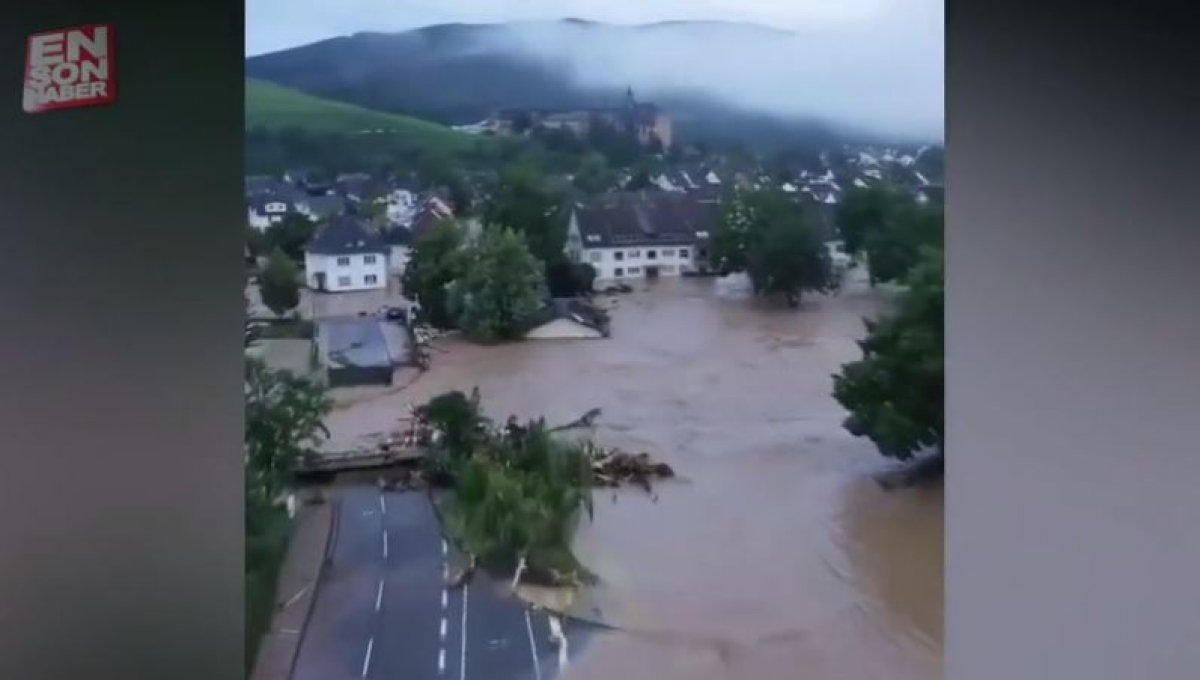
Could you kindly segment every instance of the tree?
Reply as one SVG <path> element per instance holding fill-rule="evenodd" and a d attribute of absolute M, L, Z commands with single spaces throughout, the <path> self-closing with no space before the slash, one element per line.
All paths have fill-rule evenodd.
<path fill-rule="evenodd" d="M 594 194 L 603 192 L 615 184 L 614 174 L 609 167 L 607 161 L 603 155 L 595 152 L 589 152 L 581 160 L 573 181 L 575 187 L 585 192 Z"/>
<path fill-rule="evenodd" d="M 530 251 L 521 235 L 511 229 L 494 226 L 487 228 L 479 241 L 468 246 L 463 253 L 461 276 L 451 284 L 449 292 L 449 308 L 460 328 L 478 340 L 488 341 L 517 339 L 520 335 L 523 323 L 544 304 L 546 293 L 544 266 Z"/>
<path fill-rule="evenodd" d="M 854 255 L 862 253 L 865 249 L 867 238 L 870 233 L 881 229 L 900 198 L 892 189 L 882 185 L 875 185 L 864 188 L 856 187 L 847 192 L 837 211 L 836 223 L 847 253 Z"/>
<path fill-rule="evenodd" d="M 808 225 L 798 207 L 777 191 L 766 190 L 737 193 L 714 234 L 710 256 L 716 270 L 726 273 L 743 271 L 747 273 L 757 294 L 783 294 L 791 307 L 799 304 L 801 294 L 806 291 L 825 292 L 831 283 L 831 266 L 827 252 L 815 233 Z"/>
<path fill-rule="evenodd" d="M 299 305 L 299 270 L 290 258 L 284 254 L 282 250 L 276 249 L 269 258 L 260 277 L 260 293 L 263 303 L 278 316 L 282 316 Z"/>
<path fill-rule="evenodd" d="M 454 320 L 447 307 L 447 287 L 459 275 L 460 251 L 464 238 L 462 226 L 453 221 L 444 221 L 435 225 L 417 239 L 403 276 L 403 289 L 407 297 L 418 301 L 423 319 L 437 328 L 450 328 L 454 326 Z"/>
<path fill-rule="evenodd" d="M 282 371 L 271 371 L 260 359 L 248 358 L 245 365 L 245 430 L 244 439 L 248 500 L 271 503 L 290 478 L 297 465 L 328 432 L 323 423 L 332 403 L 318 384 Z"/>
<path fill-rule="evenodd" d="M 564 258 L 547 266 L 547 286 L 552 297 L 572 297 L 589 294 L 594 291 L 594 283 L 597 273 L 592 265 L 585 263 L 574 263 Z"/>
<path fill-rule="evenodd" d="M 267 247 L 272 250 L 279 249 L 296 263 L 304 260 L 304 248 L 312 238 L 316 229 L 316 224 L 305 216 L 293 213 L 284 217 L 280 222 L 270 225 L 265 232 Z"/>
<path fill-rule="evenodd" d="M 944 214 L 940 209 L 918 205 L 913 200 L 896 202 L 878 227 L 867 233 L 864 248 L 869 266 L 869 273 L 872 284 L 880 282 L 902 281 L 921 259 L 922 250 L 927 247 L 941 248 L 944 240 Z"/>
<path fill-rule="evenodd" d="M 495 191 L 484 210 L 483 221 L 486 226 L 503 226 L 520 232 L 533 255 L 543 262 L 552 262 L 562 258 L 566 235 L 566 219 L 562 209 L 562 202 L 554 195 L 545 189 L 545 181 L 541 174 L 531 167 L 523 165 L 512 165 L 503 171 Z"/>
<path fill-rule="evenodd" d="M 267 238 L 263 230 L 250 226 L 246 226 L 246 245 L 251 258 L 255 259 L 268 253 L 269 251 Z"/>
<path fill-rule="evenodd" d="M 642 166 L 634 169 L 633 173 L 626 184 L 625 189 L 629 191 L 641 191 L 653 187 L 649 171 L 646 167 Z"/>
<path fill-rule="evenodd" d="M 864 358 L 843 366 L 840 374 L 834 376 L 833 397 L 851 413 L 843 425 L 852 435 L 868 437 L 884 456 L 907 461 L 922 450 L 934 447 L 939 454 L 944 454 L 944 268 L 942 251 L 927 247 L 922 251 L 920 264 L 911 271 L 897 311 L 877 321 L 866 321 L 867 337 L 859 343 Z"/>

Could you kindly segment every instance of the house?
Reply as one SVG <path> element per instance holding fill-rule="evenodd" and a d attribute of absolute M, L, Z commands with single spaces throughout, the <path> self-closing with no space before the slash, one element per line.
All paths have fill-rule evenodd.
<path fill-rule="evenodd" d="M 309 197 L 297 203 L 297 211 L 312 220 L 320 222 L 339 216 L 346 212 L 347 200 L 341 196 L 329 194 Z"/>
<path fill-rule="evenodd" d="M 412 234 L 415 238 L 419 238 L 435 225 L 454 218 L 454 213 L 446 202 L 436 197 L 429 197 L 421 206 L 413 218 L 409 227 Z"/>
<path fill-rule="evenodd" d="M 609 337 L 609 319 L 607 313 L 581 300 L 572 298 L 556 298 L 550 300 L 525 322 L 526 330 L 525 339 L 584 339 Z"/>
<path fill-rule="evenodd" d="M 343 216 L 319 229 L 305 249 L 305 269 L 307 286 L 314 290 L 326 292 L 343 292 L 369 290 L 386 288 L 389 250 L 380 238 L 369 231 L 361 220 L 353 216 Z"/>
<path fill-rule="evenodd" d="M 411 362 L 411 340 L 404 329 L 374 317 L 346 317 L 319 321 L 316 335 L 317 357 L 331 387 L 374 385 L 392 385 L 395 368 Z"/>
<path fill-rule="evenodd" d="M 707 270 L 708 245 L 719 218 L 717 204 L 670 192 L 614 192 L 574 206 L 570 218 L 565 252 L 572 261 L 590 264 L 596 271 L 596 287 L 600 288 L 635 279 L 651 279 Z"/>
<path fill-rule="evenodd" d="M 287 199 L 270 195 L 260 195 L 250 198 L 247 202 L 247 218 L 249 226 L 260 230 L 264 230 L 273 224 L 281 222 L 287 215 L 297 211 L 294 203 Z"/>

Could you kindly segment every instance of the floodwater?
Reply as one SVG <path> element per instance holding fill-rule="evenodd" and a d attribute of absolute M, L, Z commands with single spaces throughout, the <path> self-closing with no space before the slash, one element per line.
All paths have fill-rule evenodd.
<path fill-rule="evenodd" d="M 433 369 L 402 390 L 354 395 L 354 405 L 333 412 L 329 424 L 336 437 L 392 429 L 406 407 L 448 389 L 480 388 L 486 410 L 493 418 L 545 416 L 550 424 L 566 422 L 597 406 L 603 410 L 594 436 L 601 443 L 646 452 L 673 465 L 681 479 L 659 485 L 654 496 L 640 491 L 598 492 L 595 520 L 580 526 L 576 553 L 602 582 L 574 603 L 573 614 L 614 627 L 615 631 L 594 635 L 574 656 L 566 678 L 688 679 L 925 680 L 942 678 L 943 497 L 941 487 L 883 492 L 869 476 L 887 465 L 868 442 L 850 437 L 840 426 L 844 413 L 830 395 L 831 376 L 843 362 L 857 358 L 863 317 L 877 313 L 881 299 L 860 280 L 850 282 L 837 297 L 809 297 L 798 311 L 752 299 L 735 286 L 715 280 L 665 280 L 615 301 L 612 338 L 602 340 L 536 341 L 492 348 L 451 341 L 433 355 Z"/>

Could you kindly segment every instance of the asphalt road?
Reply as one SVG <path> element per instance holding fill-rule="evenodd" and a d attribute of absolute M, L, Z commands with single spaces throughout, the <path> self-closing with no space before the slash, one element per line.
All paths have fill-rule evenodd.
<path fill-rule="evenodd" d="M 425 495 L 418 493 L 384 492 L 370 485 L 346 489 L 339 494 L 339 513 L 332 550 L 297 657 L 292 680 L 428 679 L 465 680 L 550 680 L 559 674 L 560 650 L 551 643 L 549 622 L 545 613 L 532 611 L 507 594 L 507 586 L 479 572 L 467 588 L 444 589 L 450 563 L 461 563 L 443 541 Z M 572 630 L 567 627 L 569 653 Z"/>

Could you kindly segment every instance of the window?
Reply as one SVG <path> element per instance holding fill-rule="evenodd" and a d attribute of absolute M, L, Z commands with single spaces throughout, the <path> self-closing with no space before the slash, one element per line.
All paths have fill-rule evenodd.
<path fill-rule="evenodd" d="M 599 251 L 594 251 L 589 253 L 589 260 L 594 263 L 602 261 L 602 257 L 603 253 Z"/>
<path fill-rule="evenodd" d="M 672 249 L 664 249 L 662 252 L 663 257 L 666 258 L 672 257 L 675 255 L 675 251 Z"/>
<path fill-rule="evenodd" d="M 614 269 L 614 277 L 620 277 L 624 276 L 624 269 L 619 267 Z"/>
<path fill-rule="evenodd" d="M 633 275 L 638 275 L 641 273 L 641 269 L 638 267 L 632 267 L 628 269 L 628 274 L 632 276 Z"/>
<path fill-rule="evenodd" d="M 681 258 L 685 258 L 685 259 L 689 257 L 689 250 L 687 249 L 680 249 L 679 252 L 679 257 Z"/>
<path fill-rule="evenodd" d="M 653 260 L 657 259 L 657 252 L 654 250 L 648 250 L 647 253 L 647 259 Z"/>
<path fill-rule="evenodd" d="M 336 262 L 338 266 L 350 266 L 350 257 L 338 257 Z"/>
<path fill-rule="evenodd" d="M 624 261 L 624 255 L 623 251 L 615 251 L 613 254 L 615 261 Z"/>
<path fill-rule="evenodd" d="M 629 255 L 630 259 L 635 259 L 639 258 L 641 254 L 639 250 L 630 250 Z"/>
<path fill-rule="evenodd" d="M 378 283 L 378 279 L 376 275 L 364 275 L 364 284 L 368 285 L 372 285 Z"/>
<path fill-rule="evenodd" d="M 347 276 L 338 277 L 338 283 L 339 287 L 346 287 L 351 285 L 351 278 Z"/>
<path fill-rule="evenodd" d="M 368 265 L 376 263 L 376 255 L 364 255 L 364 264 L 368 264 Z"/>

